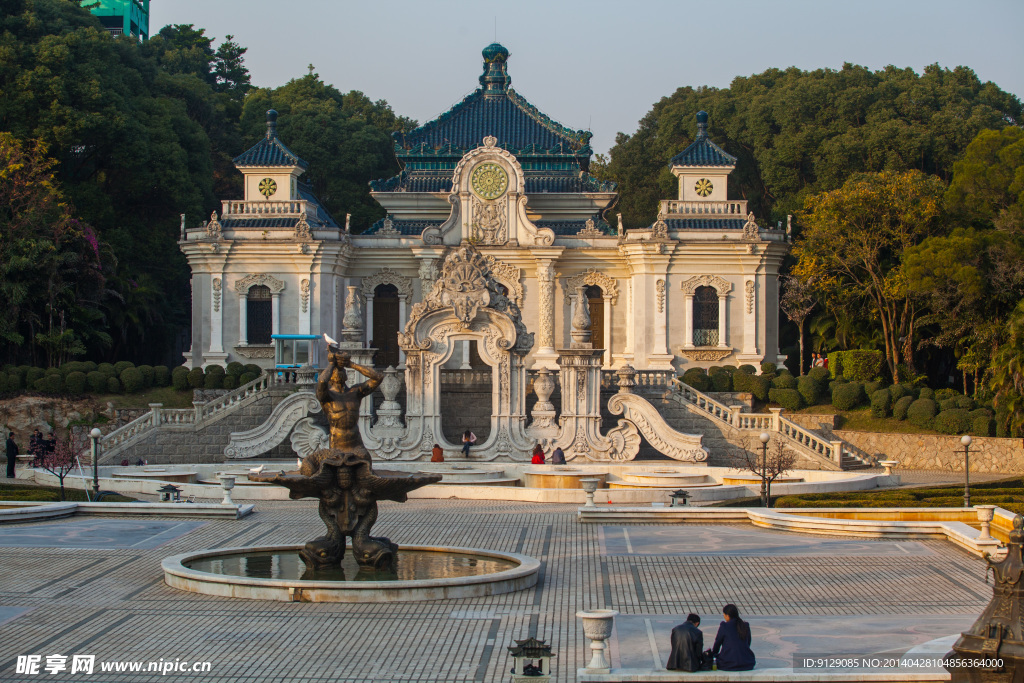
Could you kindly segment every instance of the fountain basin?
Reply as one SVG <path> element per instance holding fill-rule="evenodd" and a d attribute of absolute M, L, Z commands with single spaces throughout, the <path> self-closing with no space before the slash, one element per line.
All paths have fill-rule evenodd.
<path fill-rule="evenodd" d="M 660 472 L 656 471 L 634 474 L 626 474 L 624 478 L 625 482 L 666 487 L 681 487 L 695 485 L 717 484 L 705 474 L 684 474 L 673 472 Z"/>
<path fill-rule="evenodd" d="M 140 471 L 115 471 L 112 475 L 113 478 L 122 479 L 138 479 L 160 481 L 179 483 L 195 483 L 198 476 L 198 472 L 194 470 L 187 470 L 167 468 L 144 468 Z"/>
<path fill-rule="evenodd" d="M 365 581 L 357 579 L 352 552 L 347 553 L 346 561 L 353 564 L 347 572 L 335 571 L 349 580 L 332 580 L 329 572 L 310 579 L 300 578 L 305 567 L 298 556 L 302 544 L 204 550 L 168 557 L 161 563 L 166 584 L 177 589 L 216 596 L 278 601 L 367 603 L 414 601 L 477 597 L 513 592 L 535 586 L 541 562 L 529 556 L 470 548 L 403 545 L 398 555 L 399 578 L 368 577 Z M 405 571 L 407 567 L 422 565 L 432 578 L 422 578 L 423 571 Z"/>
<path fill-rule="evenodd" d="M 608 477 L 608 471 L 561 466 L 553 466 L 548 469 L 541 470 L 537 469 L 524 470 L 523 475 L 525 487 L 536 488 L 561 489 L 581 489 L 582 485 L 579 480 L 586 478 L 598 478 L 601 482 L 598 488 L 604 488 Z"/>

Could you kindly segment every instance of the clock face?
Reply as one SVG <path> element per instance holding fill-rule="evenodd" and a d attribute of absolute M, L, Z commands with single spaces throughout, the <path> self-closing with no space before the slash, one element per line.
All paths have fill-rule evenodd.
<path fill-rule="evenodd" d="M 277 192 L 277 184 L 272 178 L 265 178 L 260 181 L 258 188 L 260 193 L 268 198 Z"/>
<path fill-rule="evenodd" d="M 709 179 L 703 178 L 696 182 L 695 187 L 695 192 L 702 197 L 707 197 L 713 192 L 713 184 Z"/>
<path fill-rule="evenodd" d="M 506 171 L 496 163 L 483 163 L 475 169 L 471 177 L 471 188 L 481 198 L 487 200 L 494 199 L 504 194 L 508 186 L 508 177 Z"/>

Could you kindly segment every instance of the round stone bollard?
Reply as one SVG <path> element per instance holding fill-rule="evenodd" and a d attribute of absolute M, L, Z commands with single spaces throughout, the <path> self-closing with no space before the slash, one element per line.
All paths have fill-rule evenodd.
<path fill-rule="evenodd" d="M 976 509 L 981 528 L 981 532 L 978 540 L 989 540 L 992 538 L 991 533 L 991 523 L 994 518 L 994 513 L 995 505 L 975 505 L 974 508 Z"/>
<path fill-rule="evenodd" d="M 604 674 L 610 673 L 610 663 L 606 655 L 607 646 L 605 641 L 611 636 L 614 623 L 614 617 L 619 613 L 614 610 L 585 610 L 577 612 L 577 617 L 582 620 L 585 635 L 591 642 L 592 658 L 585 670 L 589 673 Z"/>
<path fill-rule="evenodd" d="M 595 507 L 594 495 L 596 491 L 600 486 L 601 480 L 597 478 L 581 478 L 579 481 L 586 494 L 587 500 L 584 507 Z"/>
<path fill-rule="evenodd" d="M 218 475 L 224 493 L 224 497 L 220 504 L 225 505 L 233 505 L 235 504 L 231 497 L 231 490 L 234 488 L 236 479 L 235 476 L 225 475 Z"/>

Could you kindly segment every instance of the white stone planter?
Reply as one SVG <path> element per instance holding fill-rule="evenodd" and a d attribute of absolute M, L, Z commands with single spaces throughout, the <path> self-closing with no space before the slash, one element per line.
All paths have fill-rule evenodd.
<path fill-rule="evenodd" d="M 580 479 L 580 483 L 586 494 L 587 500 L 585 504 L 586 507 L 595 507 L 594 495 L 601 483 L 601 479 L 595 478 L 585 478 Z"/>
<path fill-rule="evenodd" d="M 606 655 L 607 646 L 605 641 L 611 636 L 614 624 L 614 617 L 619 613 L 614 610 L 592 610 L 577 612 L 577 616 L 582 620 L 585 635 L 591 642 L 592 658 L 585 670 L 589 673 L 599 673 L 606 674 L 610 673 L 610 663 Z"/>
<path fill-rule="evenodd" d="M 236 479 L 235 476 L 227 475 L 218 475 L 217 479 L 221 482 L 221 486 L 224 492 L 224 497 L 221 504 L 226 505 L 234 505 L 234 502 L 231 497 L 231 490 L 234 488 Z"/>
<path fill-rule="evenodd" d="M 979 540 L 987 540 L 992 538 L 991 533 L 991 523 L 994 517 L 995 505 L 975 505 L 974 507 L 977 511 L 978 519 L 980 523 L 981 529 Z"/>

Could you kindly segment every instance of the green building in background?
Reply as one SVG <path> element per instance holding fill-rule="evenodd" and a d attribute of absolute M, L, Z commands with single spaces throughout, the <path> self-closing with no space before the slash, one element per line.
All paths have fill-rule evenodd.
<path fill-rule="evenodd" d="M 129 35 L 141 41 L 147 40 L 149 33 L 149 0 L 98 0 L 98 5 L 90 10 L 98 18 L 112 35 Z"/>

